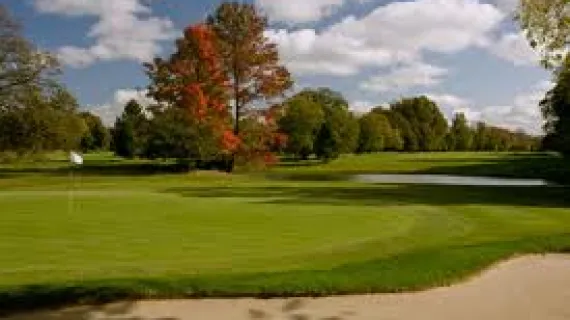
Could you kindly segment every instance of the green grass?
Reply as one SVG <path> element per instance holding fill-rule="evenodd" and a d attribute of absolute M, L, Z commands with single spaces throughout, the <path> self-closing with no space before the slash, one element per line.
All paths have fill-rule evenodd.
<path fill-rule="evenodd" d="M 13 165 L 0 167 L 0 309 L 4 312 L 74 303 L 99 302 L 120 299 L 173 297 L 278 296 L 319 295 L 413 290 L 452 283 L 514 254 L 569 251 L 570 247 L 570 198 L 566 187 L 488 187 L 360 184 L 342 181 L 304 181 L 272 180 L 256 174 L 229 175 L 213 173 L 168 174 L 166 163 L 152 174 L 144 174 L 153 164 L 137 161 L 118 161 L 107 155 L 87 156 L 85 170 L 75 173 L 73 203 L 70 208 L 70 180 L 65 162 L 54 159 L 50 163 Z M 315 165 L 293 168 L 287 165 L 273 169 L 273 173 L 315 174 L 354 172 L 418 172 L 456 171 L 464 173 L 485 165 L 487 174 L 499 166 L 513 168 L 562 161 L 556 157 L 529 155 L 463 153 L 459 154 L 374 155 L 344 158 L 327 165 Z"/>
<path fill-rule="evenodd" d="M 389 153 L 366 155 L 353 155 L 345 156 L 328 164 L 323 164 L 317 161 L 295 162 L 285 162 L 273 172 L 290 176 L 318 177 L 334 174 L 374 173 L 409 173 L 442 174 L 523 178 L 535 178 L 546 179 L 561 182 L 570 182 L 570 166 L 567 159 L 551 154 L 531 153 L 453 152 L 455 153 L 409 153 L 403 154 Z"/>

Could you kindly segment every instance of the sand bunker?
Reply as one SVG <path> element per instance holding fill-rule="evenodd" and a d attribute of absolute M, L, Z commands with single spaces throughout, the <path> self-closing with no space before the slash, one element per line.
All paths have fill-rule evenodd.
<path fill-rule="evenodd" d="M 226 300 L 193 300 L 149 301 L 113 304 L 97 309 L 86 307 L 73 308 L 55 312 L 46 312 L 15 316 L 5 319 L 14 320 L 114 320 L 237 320 L 264 319 L 313 320 L 432 320 L 460 320 L 481 319 L 488 320 L 525 319 L 555 320 L 570 319 L 570 255 L 536 255 L 518 258 L 499 264 L 477 277 L 458 285 L 415 293 L 367 295 L 310 299 L 286 299 L 264 300 L 248 299 Z"/>

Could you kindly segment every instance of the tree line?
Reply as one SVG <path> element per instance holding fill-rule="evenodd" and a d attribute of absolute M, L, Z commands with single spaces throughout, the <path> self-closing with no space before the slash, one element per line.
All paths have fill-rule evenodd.
<path fill-rule="evenodd" d="M 312 155 L 324 160 L 335 158 L 344 153 L 370 153 L 386 151 L 425 152 L 448 151 L 532 151 L 540 148 L 540 139 L 520 131 L 514 132 L 480 122 L 470 127 L 463 113 L 456 114 L 450 126 L 435 102 L 424 96 L 404 98 L 391 104 L 388 108 L 378 107 L 363 115 L 356 116 L 349 111 L 347 102 L 340 93 L 325 88 L 304 90 L 286 101 L 281 108 L 281 116 L 278 121 L 280 131 L 288 137 L 284 152 L 300 159 L 306 159 Z"/>
<path fill-rule="evenodd" d="M 269 109 L 251 113 L 243 117 L 240 126 L 250 134 L 257 131 L 261 135 L 248 144 L 253 146 L 257 143 L 266 144 L 262 136 L 275 131 L 282 141 L 268 145 L 266 151 L 303 160 L 313 157 L 326 161 L 337 158 L 343 154 L 353 153 L 358 154 L 390 151 L 413 152 L 486 151 L 535 151 L 541 149 L 541 139 L 520 131 L 513 131 L 479 122 L 471 126 L 463 113 L 456 113 L 450 126 L 436 103 L 424 96 L 401 99 L 387 107 L 376 107 L 366 114 L 358 115 L 350 111 L 348 102 L 340 93 L 327 88 L 307 88 Z M 175 119 L 152 118 L 146 115 L 143 108 L 134 100 L 128 103 L 124 112 L 115 124 L 113 138 L 114 151 L 120 156 L 126 157 L 191 159 L 208 160 L 199 154 L 214 154 L 212 138 L 196 132 L 194 140 L 185 137 L 183 131 L 192 129 Z"/>
<path fill-rule="evenodd" d="M 118 156 L 154 159 L 175 159 L 201 167 L 215 167 L 231 171 L 236 164 L 263 164 L 276 162 L 278 154 L 302 159 L 313 157 L 324 160 L 331 160 L 348 153 L 367 153 L 387 151 L 529 151 L 543 148 L 565 152 L 568 124 L 566 96 L 569 73 L 563 67 L 557 74 L 559 85 L 549 93 L 541 105 L 547 121 L 547 135 L 543 142 L 521 131 L 514 132 L 482 123 L 469 125 L 463 114 L 456 114 L 449 125 L 435 102 L 424 96 L 405 98 L 361 115 L 352 114 L 345 98 L 339 93 L 327 88 L 308 88 L 291 96 L 293 80 L 287 68 L 281 64 L 276 46 L 264 36 L 268 21 L 253 4 L 227 2 L 222 4 L 205 20 L 187 27 L 182 36 L 176 40 L 174 52 L 166 57 L 159 57 L 143 65 L 149 80 L 148 94 L 156 103 L 143 109 L 136 101 L 129 102 L 112 128 L 105 128 L 99 117 L 82 110 L 73 96 L 58 80 L 59 69 L 55 58 L 47 52 L 41 52 L 21 36 L 19 27 L 0 5 L 0 150 L 14 152 L 18 155 L 80 148 L 83 152 L 112 149 Z"/>

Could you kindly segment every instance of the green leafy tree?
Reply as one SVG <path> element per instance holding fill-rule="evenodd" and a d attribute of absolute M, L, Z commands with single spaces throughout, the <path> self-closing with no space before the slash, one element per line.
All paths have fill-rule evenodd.
<path fill-rule="evenodd" d="M 378 113 L 384 114 L 388 118 L 390 122 L 392 127 L 397 131 L 401 144 L 401 150 L 410 152 L 414 152 L 419 150 L 419 139 L 416 134 L 412 129 L 410 122 L 401 114 L 390 110 L 386 110 L 379 108 L 373 110 L 373 112 Z"/>
<path fill-rule="evenodd" d="M 359 130 L 358 120 L 350 113 L 346 99 L 339 93 L 327 88 L 319 88 L 317 89 L 306 89 L 299 93 L 299 96 L 303 97 L 318 104 L 322 107 L 324 114 L 324 121 L 317 135 L 314 146 L 314 150 L 317 156 L 321 159 L 328 160 L 337 158 L 342 154 L 355 152 L 358 146 Z"/>
<path fill-rule="evenodd" d="M 285 114 L 278 120 L 279 130 L 287 136 L 287 143 L 285 151 L 293 155 L 306 159 L 314 152 L 315 140 L 324 121 L 324 112 L 322 107 L 317 102 L 310 100 L 307 96 L 297 95 L 286 101 L 284 110 Z"/>
<path fill-rule="evenodd" d="M 133 158 L 142 155 L 146 143 L 148 123 L 142 107 L 136 100 L 130 100 L 126 105 L 122 115 L 116 120 L 113 132 L 113 145 L 116 155 L 127 158 Z"/>
<path fill-rule="evenodd" d="M 5 7 L 0 4 L 0 151 L 14 151 L 21 156 L 32 153 L 33 154 L 56 150 L 69 150 L 77 147 L 85 127 L 77 112 L 78 107 L 75 98 L 67 89 L 58 83 L 55 77 L 59 72 L 57 60 L 50 54 L 39 50 L 21 34 L 21 27 L 14 21 Z"/>
<path fill-rule="evenodd" d="M 57 60 L 49 53 L 40 51 L 30 42 L 22 36 L 20 26 L 11 16 L 7 9 L 2 5 L 0 5 L 0 108 L 17 105 L 19 99 L 25 96 L 30 87 L 42 87 L 54 80 L 51 78 L 59 72 Z"/>
<path fill-rule="evenodd" d="M 388 118 L 384 114 L 376 112 L 370 112 L 359 119 L 360 127 L 360 134 L 358 152 L 361 153 L 369 153 L 398 149 L 400 144 L 397 140 L 398 133 L 393 129 Z"/>
<path fill-rule="evenodd" d="M 0 150 L 7 151 L 13 151 L 22 156 L 29 154 L 38 154 L 50 151 L 61 150 L 70 150 L 78 147 L 80 139 L 86 129 L 83 122 L 77 113 L 77 103 L 71 94 L 63 87 L 52 83 L 51 87 L 41 88 L 30 86 L 25 89 L 26 95 L 21 98 L 18 107 L 5 108 L 0 111 Z"/>
<path fill-rule="evenodd" d="M 448 150 L 453 151 L 466 151 L 471 150 L 473 143 L 473 131 L 469 128 L 466 117 L 463 113 L 457 113 L 453 119 L 449 134 Z"/>
<path fill-rule="evenodd" d="M 555 151 L 558 151 L 566 155 L 570 155 L 570 56 L 565 59 L 563 64 L 559 70 L 555 73 L 555 87 L 548 91 L 545 97 L 540 103 L 543 116 L 546 121 L 545 125 L 545 129 L 551 141 L 551 145 Z"/>
<path fill-rule="evenodd" d="M 147 137 L 144 150 L 144 156 L 151 159 L 179 159 L 179 161 L 195 161 L 199 164 L 214 160 L 219 151 L 217 137 L 213 136 L 208 125 L 200 121 L 181 108 L 168 108 L 154 113 L 148 127 Z"/>
<path fill-rule="evenodd" d="M 448 127 L 446 120 L 436 104 L 425 96 L 410 98 L 404 98 L 390 106 L 390 118 L 392 123 L 400 132 L 404 141 L 404 149 L 407 151 L 436 151 L 444 149 L 446 135 Z"/>
<path fill-rule="evenodd" d="M 101 150 L 105 150 L 109 149 L 110 139 L 110 133 L 103 123 L 100 117 L 92 113 L 88 112 L 83 112 L 79 114 L 87 126 L 87 130 L 83 136 L 81 140 L 81 148 L 83 152 L 96 151 Z"/>
<path fill-rule="evenodd" d="M 488 144 L 487 139 L 487 127 L 485 123 L 483 122 L 477 122 L 475 132 L 474 131 L 473 146 L 474 150 L 478 151 L 482 151 L 486 150 Z"/>
<path fill-rule="evenodd" d="M 358 146 L 359 128 L 357 119 L 345 109 L 341 108 L 334 108 L 325 111 L 325 120 L 317 136 L 315 147 L 315 152 L 317 157 L 326 161 L 338 158 L 341 154 L 345 154 L 354 152 Z"/>
<path fill-rule="evenodd" d="M 541 103 L 542 112 L 546 120 L 546 128 L 547 135 L 542 146 L 566 154 L 570 153 L 569 141 L 570 133 L 570 121 L 568 117 L 568 87 L 570 58 L 567 51 L 570 40 L 570 4 L 568 0 L 520 0 L 516 18 L 525 32 L 532 47 L 540 51 L 542 58 L 543 67 L 556 70 L 554 74 L 556 85 L 552 90 L 548 92 L 545 98 Z"/>
<path fill-rule="evenodd" d="M 528 134 L 521 130 L 514 131 L 514 132 L 507 129 L 488 125 L 480 121 L 477 125 L 474 136 L 473 148 L 478 151 L 491 151 L 495 152 L 512 151 L 532 151 L 539 150 L 540 146 L 540 138 Z"/>

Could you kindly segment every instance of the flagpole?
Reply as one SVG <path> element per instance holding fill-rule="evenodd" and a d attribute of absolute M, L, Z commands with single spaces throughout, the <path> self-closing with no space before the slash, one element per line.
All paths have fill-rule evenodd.
<path fill-rule="evenodd" d="M 74 189 L 73 172 L 73 163 L 71 163 L 69 169 L 69 180 L 68 199 L 68 214 L 71 215 L 73 211 L 74 194 L 73 189 Z"/>
<path fill-rule="evenodd" d="M 75 184 L 73 172 L 75 166 L 83 164 L 83 157 L 80 155 L 72 151 L 69 155 L 70 164 L 69 171 L 69 186 L 70 184 L 68 191 L 68 213 L 71 215 L 74 209 L 74 194 Z"/>

